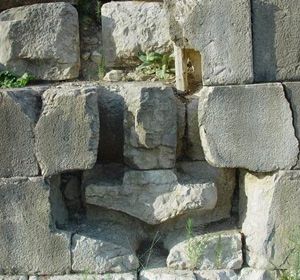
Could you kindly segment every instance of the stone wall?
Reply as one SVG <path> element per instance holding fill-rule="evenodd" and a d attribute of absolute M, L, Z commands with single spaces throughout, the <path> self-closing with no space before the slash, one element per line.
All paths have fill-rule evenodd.
<path fill-rule="evenodd" d="M 232 0 L 195 0 L 181 1 L 165 0 L 165 3 L 128 1 L 116 1 L 102 5 L 102 24 L 94 21 L 85 29 L 83 15 L 76 2 L 37 1 L 0 3 L 0 70 L 20 74 L 28 73 L 35 76 L 36 81 L 27 88 L 0 88 L 0 276 L 3 280 L 75 280 L 79 279 L 116 280 L 278 280 L 283 271 L 293 271 L 300 244 L 299 101 L 300 87 L 298 50 L 300 35 L 297 28 L 299 9 L 298 1 Z M 153 82 L 153 77 L 141 82 L 112 81 L 120 74 L 121 80 L 140 63 L 137 56 L 140 51 L 170 53 L 175 48 L 176 84 Z M 193 69 L 201 69 L 201 78 L 194 89 L 182 95 L 178 81 L 187 68 L 190 63 Z M 103 64 L 111 71 L 107 82 L 93 80 Z M 193 60 L 191 53 L 200 53 L 201 59 Z"/>

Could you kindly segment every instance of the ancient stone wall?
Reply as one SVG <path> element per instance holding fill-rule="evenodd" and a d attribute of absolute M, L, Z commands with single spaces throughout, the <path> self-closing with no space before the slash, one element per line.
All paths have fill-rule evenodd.
<path fill-rule="evenodd" d="M 0 70 L 13 72 L 20 76 L 26 73 L 35 76 L 35 82 L 24 88 L 0 88 L 0 279 L 7 280 L 235 280 L 280 280 L 282 274 L 297 273 L 300 253 L 300 175 L 299 171 L 300 109 L 299 47 L 300 43 L 300 5 L 297 0 L 202 0 L 128 1 L 106 2 L 99 13 L 100 1 L 24 1 L 8 0 L 0 3 Z M 176 76 L 163 80 L 152 74 L 140 76 L 136 68 L 142 62 L 137 58 L 141 52 L 175 53 Z M 93 16 L 88 9 L 90 3 L 98 12 Z M 106 70 L 105 81 L 97 78 Z"/>

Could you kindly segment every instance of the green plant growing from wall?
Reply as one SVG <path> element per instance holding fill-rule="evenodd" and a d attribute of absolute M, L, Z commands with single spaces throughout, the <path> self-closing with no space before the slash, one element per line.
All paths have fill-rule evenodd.
<path fill-rule="evenodd" d="M 102 55 L 102 57 L 101 62 L 98 67 L 98 76 L 100 80 L 102 80 L 105 74 L 105 59 L 103 49 L 101 53 Z"/>
<path fill-rule="evenodd" d="M 34 80 L 34 77 L 26 73 L 19 77 L 13 73 L 8 71 L 3 71 L 1 72 L 0 73 L 0 88 L 16 88 L 23 87 L 27 86 L 30 81 Z"/>
<path fill-rule="evenodd" d="M 95 6 L 95 10 L 96 18 L 98 23 L 101 24 L 101 13 L 102 1 L 97 1 Z"/>
<path fill-rule="evenodd" d="M 206 246 L 208 245 L 210 236 L 209 234 L 205 234 L 201 239 L 197 239 L 193 238 L 193 223 L 191 218 L 190 217 L 187 221 L 186 228 L 186 240 L 187 242 L 186 251 L 190 266 L 191 269 L 194 270 L 196 269 L 200 262 L 202 257 L 203 257 L 203 252 Z"/>
<path fill-rule="evenodd" d="M 163 80 L 166 79 L 167 75 L 170 74 L 174 74 L 175 72 L 175 62 L 173 54 L 162 54 L 155 52 L 151 52 L 147 53 L 143 52 L 139 52 L 138 56 L 140 60 L 142 63 L 141 65 L 137 67 L 137 70 L 142 70 L 147 75 L 156 75 L 159 79 Z"/>
<path fill-rule="evenodd" d="M 222 263 L 221 257 L 222 255 L 222 238 L 220 233 L 218 236 L 217 244 L 216 242 L 215 255 L 215 265 L 217 269 L 221 269 Z"/>

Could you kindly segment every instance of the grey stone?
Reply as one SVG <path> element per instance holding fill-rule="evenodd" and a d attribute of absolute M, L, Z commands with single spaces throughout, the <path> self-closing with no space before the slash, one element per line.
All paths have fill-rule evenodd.
<path fill-rule="evenodd" d="M 104 55 L 106 66 L 111 67 L 115 67 L 136 66 L 142 63 L 138 58 L 138 51 L 155 51 L 161 53 L 172 52 L 173 46 L 170 40 L 168 26 L 167 14 L 160 3 L 141 3 L 134 1 L 129 1 L 125 2 L 111 2 L 102 6 L 102 23 Z"/>
<path fill-rule="evenodd" d="M 161 268 L 163 269 L 145 269 L 141 271 L 140 276 L 140 280 L 159 280 L 163 279 L 164 280 L 196 280 L 196 279 L 192 271 L 171 270 L 166 268 Z"/>
<path fill-rule="evenodd" d="M 271 280 L 280 279 L 276 277 L 276 271 L 258 270 L 250 268 L 245 268 L 243 269 L 242 269 L 239 277 L 238 280 Z"/>
<path fill-rule="evenodd" d="M 171 88 L 163 86 L 156 86 L 154 87 L 136 87 L 131 90 L 131 93 L 124 96 L 125 103 L 124 124 L 124 132 L 125 136 L 124 153 L 125 161 L 129 166 L 140 169 L 150 169 L 173 168 L 175 164 L 177 143 L 177 109 L 176 100 Z"/>
<path fill-rule="evenodd" d="M 206 160 L 213 165 L 218 167 L 243 168 L 254 171 L 266 172 L 281 169 L 290 169 L 296 164 L 299 151 L 297 138 L 295 136 L 292 114 L 289 103 L 285 97 L 284 91 L 282 85 L 277 84 L 265 84 L 241 86 L 207 87 L 203 88 L 200 93 L 201 97 L 199 101 L 199 123 L 201 140 L 205 154 Z"/>
<path fill-rule="evenodd" d="M 84 52 L 81 57 L 84 61 L 86 61 L 90 58 L 91 54 L 90 52 Z"/>
<path fill-rule="evenodd" d="M 295 242 L 289 242 L 294 239 L 299 240 L 299 223 L 300 215 L 299 192 L 300 171 L 281 171 L 274 173 L 267 174 L 251 173 L 245 171 L 240 174 L 240 216 L 243 234 L 245 235 L 247 264 L 252 267 L 258 269 L 283 269 L 293 267 L 295 255 L 292 252 L 295 246 Z"/>
<path fill-rule="evenodd" d="M 16 276 L 18 275 L 13 276 L 7 275 L 0 275 L 0 280 L 27 280 L 28 278 L 29 277 L 24 275 Z"/>
<path fill-rule="evenodd" d="M 92 61 L 98 64 L 100 64 L 102 61 L 102 56 L 99 52 L 95 51 L 92 52 L 90 57 Z"/>
<path fill-rule="evenodd" d="M 276 81 L 299 80 L 300 76 L 300 62 L 298 54 L 299 47 L 298 36 L 300 29 L 300 21 L 299 16 L 300 6 L 300 2 L 296 0 L 254 0 L 252 3 L 253 36 L 254 58 L 254 67 L 255 81 L 259 82 L 264 81 Z"/>
<path fill-rule="evenodd" d="M 95 87 L 75 87 L 61 88 L 52 88 L 46 91 L 43 96 L 43 109 L 42 114 L 36 126 L 35 132 L 36 134 L 36 154 L 42 170 L 43 175 L 48 176 L 62 172 L 74 170 L 89 169 L 93 167 L 97 158 L 99 134 L 99 116 L 97 104 L 97 96 Z"/>
<path fill-rule="evenodd" d="M 52 274 L 59 273 L 63 274 L 69 271 L 71 267 L 70 244 L 70 234 L 56 229 L 54 222 L 51 216 L 51 206 L 49 201 L 50 195 L 50 186 L 44 182 L 43 178 L 39 177 L 31 178 L 22 178 L 18 178 L 4 179 L 0 179 L 0 225 L 1 229 L 0 240 L 0 269 L 5 273 L 32 274 Z"/>
<path fill-rule="evenodd" d="M 122 70 L 112 70 L 106 74 L 103 79 L 104 81 L 113 82 L 118 82 L 122 80 L 124 73 Z"/>
<path fill-rule="evenodd" d="M 3 10 L 12 8 L 20 6 L 37 4 L 42 3 L 61 2 L 61 0 L 4 0 L 6 1 L 1 1 L 0 6 L 0 10 Z M 78 4 L 78 0 L 64 0 L 64 2 L 69 3 L 74 5 Z"/>
<path fill-rule="evenodd" d="M 179 243 L 170 249 L 169 255 L 167 259 L 167 264 L 169 268 L 176 269 L 196 269 L 200 270 L 213 269 L 240 269 L 243 263 L 241 234 L 233 231 L 214 233 L 211 235 L 199 235 Z M 219 260 L 216 262 L 218 246 L 220 247 Z"/>
<path fill-rule="evenodd" d="M 8 70 L 14 72 L 19 75 L 26 73 L 33 75 L 38 80 L 63 80 L 77 78 L 79 74 L 80 65 L 79 42 L 79 34 L 78 15 L 76 10 L 72 5 L 65 3 L 51 3 L 47 4 L 39 4 L 10 9 L 5 11 L 0 14 L 0 70 Z"/>
<path fill-rule="evenodd" d="M 105 274 L 103 273 L 118 273 L 131 271 L 135 270 L 139 267 L 139 263 L 138 259 L 135 255 L 130 249 L 117 245 L 113 243 L 101 240 L 101 235 L 95 238 L 79 234 L 75 234 L 72 238 L 72 270 L 76 272 L 82 272 L 88 269 L 89 273 Z"/>
<path fill-rule="evenodd" d="M 194 160 L 205 160 L 205 157 L 200 137 L 198 121 L 198 113 L 199 95 L 195 94 L 194 94 L 191 99 L 187 106 L 187 143 L 186 154 L 189 159 Z"/>
<path fill-rule="evenodd" d="M 165 5 L 170 15 L 170 36 L 177 46 L 183 48 L 199 50 L 203 58 L 203 78 L 202 80 L 204 85 L 212 85 L 235 84 L 251 83 L 253 81 L 252 50 L 251 17 L 251 10 L 250 1 L 246 0 L 230 0 L 226 1 L 220 0 L 207 1 L 203 0 L 190 0 L 182 1 L 166 0 Z"/>
<path fill-rule="evenodd" d="M 178 179 L 183 182 L 179 184 L 176 176 L 173 171 L 169 170 L 135 171 L 126 171 L 123 178 L 123 171 L 120 167 L 119 175 L 109 175 L 109 173 L 104 171 L 95 174 L 94 179 L 88 179 L 89 174 L 84 176 L 85 199 L 86 203 L 121 211 L 138 218 L 150 224 L 158 224 L 173 217 L 197 210 L 207 211 L 214 208 L 217 201 L 217 189 L 214 183 L 204 179 L 196 180 L 195 179 L 186 181 L 184 178 Z M 94 169 L 100 169 L 97 165 Z"/>
<path fill-rule="evenodd" d="M 89 274 L 75 274 L 51 276 L 37 276 L 39 277 L 34 276 L 30 276 L 28 280 L 84 280 L 88 279 L 99 280 L 137 280 L 136 274 L 134 273 L 116 273 L 118 274 L 112 273 L 108 273 L 106 274 L 101 275 Z"/>
<path fill-rule="evenodd" d="M 0 160 L 0 177 L 27 176 L 35 176 L 39 174 L 38 164 L 35 157 L 34 144 L 34 127 L 36 123 L 39 107 L 39 96 L 34 90 L 27 88 L 23 89 L 14 89 L 0 90 Z"/>
<path fill-rule="evenodd" d="M 235 270 L 226 270 L 222 269 L 224 270 L 211 270 L 195 271 L 194 273 L 196 277 L 196 280 L 237 280 L 239 279 L 237 275 L 234 271 Z M 254 280 L 256 279 L 251 279 Z"/>

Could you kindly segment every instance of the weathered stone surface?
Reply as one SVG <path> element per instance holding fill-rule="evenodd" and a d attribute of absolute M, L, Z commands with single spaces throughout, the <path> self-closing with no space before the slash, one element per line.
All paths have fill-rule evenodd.
<path fill-rule="evenodd" d="M 115 169 L 108 165 L 107 171 L 99 172 L 94 180 L 92 178 L 88 179 L 86 175 L 84 176 L 85 198 L 86 203 L 121 211 L 138 218 L 150 224 L 157 224 L 174 217 L 197 210 L 207 211 L 214 208 L 217 201 L 217 189 L 214 183 L 206 179 L 194 177 L 186 170 L 187 174 L 183 174 L 178 183 L 177 175 L 171 170 L 135 171 L 126 171 L 123 178 L 123 171 L 120 167 L 117 174 L 111 170 L 117 170 L 117 166 Z M 94 169 L 100 169 L 97 165 Z"/>
<path fill-rule="evenodd" d="M 84 280 L 88 279 L 99 280 L 137 280 L 136 273 L 116 273 L 118 274 L 112 273 L 107 273 L 109 274 L 100 275 L 90 274 L 92 275 L 80 274 L 73 274 L 58 276 L 31 276 L 30 275 L 29 280 Z"/>
<path fill-rule="evenodd" d="M 258 270 L 250 268 L 245 268 L 243 269 L 242 269 L 239 277 L 238 280 L 273 280 L 278 279 L 276 276 L 276 271 Z"/>
<path fill-rule="evenodd" d="M 192 237 L 189 241 L 187 240 L 183 241 L 171 248 L 167 261 L 168 268 L 179 269 L 197 269 L 201 270 L 212 269 L 240 269 L 243 263 L 241 234 L 233 231 L 223 232 L 215 233 L 212 235 L 205 235 Z M 221 248 L 220 253 L 219 260 L 216 261 L 218 247 Z M 198 249 L 199 243 L 204 244 L 202 251 Z M 199 258 L 199 262 L 195 263 L 193 262 Z M 188 253 L 190 245 L 191 253 Z"/>
<path fill-rule="evenodd" d="M 43 96 L 43 109 L 42 114 L 36 126 L 35 132 L 36 134 L 36 154 L 42 170 L 42 174 L 46 176 L 52 175 L 61 172 L 73 170 L 88 169 L 93 167 L 97 159 L 99 132 L 99 115 L 98 111 L 96 89 L 92 87 L 77 87 L 61 88 L 52 88 L 46 91 Z"/>
<path fill-rule="evenodd" d="M 245 168 L 254 171 L 266 172 L 281 169 L 289 169 L 296 164 L 299 151 L 298 144 L 293 125 L 292 114 L 289 103 L 285 97 L 284 91 L 281 84 L 261 84 L 259 85 L 236 86 L 214 87 L 206 87 L 200 92 L 201 96 L 199 103 L 199 123 L 201 139 L 207 161 L 213 165 L 219 167 L 236 167 Z"/>
<path fill-rule="evenodd" d="M 0 177 L 27 176 L 35 176 L 39 174 L 38 165 L 34 153 L 34 127 L 37 121 L 39 106 L 39 97 L 37 91 L 27 88 L 23 89 L 14 89 L 0 90 L 0 170 Z"/>
<path fill-rule="evenodd" d="M 205 270 L 201 271 L 195 271 L 194 273 L 196 277 L 196 280 L 237 280 L 239 279 L 234 270 Z M 253 280 L 255 280 L 254 278 Z"/>
<path fill-rule="evenodd" d="M 253 36 L 254 56 L 254 73 L 256 81 L 276 81 L 299 80 L 300 76 L 300 62 L 298 53 L 299 49 L 298 35 L 300 31 L 300 21 L 299 16 L 300 6 L 300 2 L 296 0 L 254 0 L 252 3 Z"/>
<path fill-rule="evenodd" d="M 79 234 L 75 234 L 72 238 L 72 270 L 76 272 L 82 272 L 87 269 L 91 273 L 97 273 L 101 274 L 108 273 L 118 273 L 131 271 L 135 270 L 139 267 L 139 263 L 138 259 L 132 251 L 128 248 L 117 245 L 111 242 L 107 242 L 101 239 L 101 234 L 98 233 L 98 237 L 91 237 Z"/>
<path fill-rule="evenodd" d="M 227 1 L 219 0 L 208 1 L 202 0 L 194 0 L 182 1 L 166 0 L 165 5 L 170 14 L 170 34 L 173 41 L 180 47 L 190 49 L 199 50 L 203 58 L 203 85 L 210 85 L 236 84 L 247 83 L 251 83 L 253 79 L 252 54 L 251 21 L 251 12 L 250 1 L 246 0 L 231 0 Z"/>
<path fill-rule="evenodd" d="M 187 143 L 186 154 L 190 160 L 205 160 L 205 158 L 204 154 L 200 137 L 198 121 L 198 112 L 199 96 L 198 94 L 194 94 L 191 99 L 189 103 L 187 105 Z"/>
<path fill-rule="evenodd" d="M 112 70 L 106 74 L 103 79 L 104 81 L 113 82 L 117 82 L 121 81 L 124 75 L 124 72 L 121 70 Z"/>
<path fill-rule="evenodd" d="M 177 98 L 176 97 L 177 111 L 177 158 L 180 157 L 182 151 L 184 134 L 185 134 L 186 122 L 186 106 Z"/>
<path fill-rule="evenodd" d="M 136 66 L 142 63 L 138 58 L 138 51 L 155 51 L 161 53 L 171 52 L 173 47 L 172 43 L 170 41 L 168 26 L 167 14 L 160 3 L 141 3 L 135 1 L 129 2 L 111 2 L 102 6 L 102 24 L 104 53 L 106 66 L 111 67 Z"/>
<path fill-rule="evenodd" d="M 192 271 L 188 271 L 172 270 L 166 268 L 164 269 L 146 269 L 141 271 L 140 276 L 140 280 L 189 280 L 196 280 L 196 279 Z"/>
<path fill-rule="evenodd" d="M 0 179 L 0 225 L 1 229 L 0 240 L 0 270 L 6 273 L 12 273 L 39 274 L 50 274 L 59 273 L 63 274 L 69 271 L 71 267 L 70 244 L 70 234 L 56 230 L 54 223 L 51 216 L 51 208 L 49 200 L 50 192 L 50 186 L 44 182 L 42 177 L 37 177 L 33 178 L 22 178 Z"/>
<path fill-rule="evenodd" d="M 41 3 L 62 2 L 60 1 L 62 0 L 4 0 L 6 1 L 1 1 L 0 6 L 0 10 L 10 9 L 10 8 L 27 5 L 31 5 Z M 69 3 L 74 5 L 78 4 L 78 0 L 64 0 L 63 2 Z"/>
<path fill-rule="evenodd" d="M 78 15 L 76 10 L 72 5 L 65 3 L 51 3 L 47 4 L 39 4 L 10 9 L 5 11 L 0 14 L 0 70 L 8 70 L 14 72 L 20 76 L 27 72 L 32 75 L 38 80 L 64 80 L 78 77 L 80 65 L 79 44 L 79 34 Z"/>
<path fill-rule="evenodd" d="M 125 138 L 124 151 L 125 162 L 133 168 L 148 169 L 173 168 L 175 164 L 177 143 L 177 110 L 176 99 L 171 88 L 162 86 L 154 87 L 138 87 L 129 94 L 124 95 L 125 102 L 124 127 Z"/>
<path fill-rule="evenodd" d="M 276 173 L 267 174 L 247 173 L 246 171 L 241 173 L 240 180 L 240 216 L 242 227 L 242 231 L 245 236 L 246 244 L 247 262 L 249 266 L 259 269 L 282 269 L 287 268 L 293 264 L 293 254 L 290 254 L 296 244 L 289 243 L 290 239 L 299 238 L 294 232 L 299 228 L 300 213 L 299 194 L 300 171 L 280 171 Z"/>
<path fill-rule="evenodd" d="M 16 275 L 17 276 L 4 275 L 0 275 L 0 280 L 26 280 L 30 277 L 23 275 L 18 276 Z"/>

